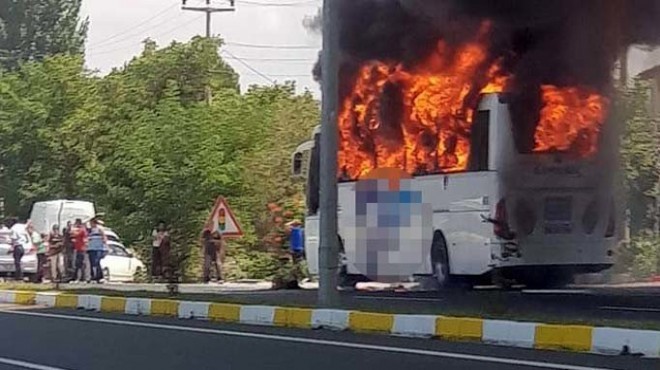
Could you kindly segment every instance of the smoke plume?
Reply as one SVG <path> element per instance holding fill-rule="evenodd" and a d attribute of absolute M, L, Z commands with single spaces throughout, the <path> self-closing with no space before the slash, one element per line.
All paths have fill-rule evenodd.
<path fill-rule="evenodd" d="M 417 144 L 411 144 L 407 154 L 395 161 L 399 164 L 414 154 L 422 162 L 430 160 L 443 162 L 441 153 L 457 138 L 448 136 L 451 130 L 459 139 L 466 136 L 471 124 L 470 111 L 476 107 L 481 93 L 500 76 L 506 76 L 506 91 L 514 95 L 511 106 L 516 134 L 530 137 L 530 146 L 534 146 L 534 137 L 543 107 L 543 92 L 579 96 L 586 105 L 588 100 L 606 107 L 605 101 L 596 96 L 611 96 L 613 71 L 622 52 L 632 44 L 660 45 L 660 0 L 337 0 L 339 4 L 341 65 L 340 70 L 340 101 L 355 95 L 357 77 L 366 85 L 369 78 L 373 79 L 373 87 L 366 88 L 353 102 L 353 116 L 363 111 L 379 118 L 362 115 L 362 123 L 354 122 L 345 134 L 354 137 L 354 152 L 375 153 L 374 157 L 392 156 L 396 146 L 404 144 L 403 134 L 418 135 Z M 465 115 L 446 113 L 444 122 L 435 115 L 435 122 L 417 122 L 418 129 L 413 129 L 409 121 L 407 130 L 401 131 L 398 123 L 403 115 L 402 91 L 415 92 L 415 78 L 408 76 L 422 70 L 431 74 L 439 70 L 455 72 L 460 60 L 473 53 L 465 47 L 471 43 L 486 47 L 485 55 L 477 65 L 468 65 L 472 81 L 459 80 L 469 91 L 460 101 Z M 365 73 L 365 66 L 375 61 L 380 63 L 378 68 Z M 321 82 L 322 69 L 318 64 L 314 71 Z M 429 85 L 424 91 L 418 89 L 420 94 L 429 94 L 433 87 Z M 406 89 L 396 78 L 406 77 Z M 563 88 L 580 88 L 579 94 Z M 378 96 L 373 100 L 365 101 L 365 96 Z M 374 145 L 384 147 L 378 154 Z M 435 89 L 436 97 L 445 94 Z M 428 154 L 422 161 L 420 151 Z M 464 73 L 466 68 L 460 67 L 458 71 Z M 437 127 L 428 131 L 429 124 Z"/>

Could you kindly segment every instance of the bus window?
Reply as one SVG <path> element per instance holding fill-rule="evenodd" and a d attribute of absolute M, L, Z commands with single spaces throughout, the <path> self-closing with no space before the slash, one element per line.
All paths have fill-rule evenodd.
<path fill-rule="evenodd" d="M 303 160 L 303 154 L 299 152 L 298 152 L 294 154 L 293 161 L 293 175 L 296 176 L 302 176 Z"/>
<path fill-rule="evenodd" d="M 490 115 L 490 111 L 479 111 L 477 114 L 471 130 L 471 138 L 470 153 L 468 171 L 472 172 L 481 171 L 488 171 L 489 155 L 489 137 Z"/>

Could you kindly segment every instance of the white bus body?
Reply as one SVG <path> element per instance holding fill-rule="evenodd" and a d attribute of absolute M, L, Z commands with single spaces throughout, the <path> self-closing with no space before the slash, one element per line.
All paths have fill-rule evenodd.
<path fill-rule="evenodd" d="M 613 162 L 612 151 L 599 150 L 597 154 L 587 159 L 570 159 L 558 154 L 520 154 L 515 146 L 509 110 L 504 97 L 492 94 L 484 96 L 479 108 L 485 130 L 481 143 L 487 156 L 480 168 L 472 172 L 432 175 L 415 177 L 417 187 L 422 193 L 422 201 L 431 205 L 433 213 L 434 244 L 440 237 L 446 248 L 449 275 L 454 277 L 475 278 L 509 277 L 529 284 L 550 284 L 579 273 L 602 271 L 612 266 L 614 252 L 618 241 L 615 229 L 618 225 L 614 203 L 614 172 L 605 170 Z M 365 275 L 356 266 L 354 258 L 356 242 L 346 238 L 341 229 L 354 222 L 355 215 L 340 210 L 353 208 L 350 203 L 355 201 L 354 182 L 345 182 L 338 185 L 339 212 L 338 216 L 339 232 L 345 253 L 345 273 L 352 275 Z M 313 212 L 305 219 L 306 253 L 310 274 L 318 274 L 319 216 Z M 430 255 L 415 275 L 437 275 L 439 270 L 438 262 Z M 298 167 L 312 145 L 308 142 L 300 146 L 294 157 L 294 167 Z M 611 137 L 603 128 L 600 146 L 610 146 Z"/>

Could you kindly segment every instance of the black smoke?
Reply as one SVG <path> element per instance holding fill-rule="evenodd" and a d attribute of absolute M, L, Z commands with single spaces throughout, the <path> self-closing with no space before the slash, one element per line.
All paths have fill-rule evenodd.
<path fill-rule="evenodd" d="M 569 85 L 584 85 L 606 93 L 610 87 L 613 67 L 624 49 L 633 44 L 660 45 L 660 0 L 334 0 L 339 3 L 340 23 L 341 75 L 342 79 L 341 96 L 349 92 L 353 74 L 367 60 L 395 61 L 412 67 L 433 51 L 439 38 L 455 47 L 473 37 L 482 21 L 486 19 L 493 21 L 493 29 L 490 35 L 491 56 L 504 59 L 507 72 L 516 76 L 514 90 L 523 90 L 540 84 Z M 321 69 L 317 67 L 315 71 L 320 78 Z"/>
<path fill-rule="evenodd" d="M 541 105 L 540 86 L 546 84 L 560 86 L 583 86 L 609 96 L 612 92 L 613 70 L 621 54 L 632 44 L 660 45 L 660 0 L 334 0 L 339 4 L 341 61 L 340 70 L 340 99 L 350 93 L 356 73 L 365 62 L 375 60 L 400 63 L 406 68 L 413 68 L 436 50 L 437 40 L 442 40 L 449 45 L 449 55 L 457 47 L 472 39 L 485 19 L 493 24 L 488 41 L 490 58 L 501 60 L 506 73 L 514 77 L 507 89 L 512 95 L 512 114 L 516 133 L 530 138 L 521 142 L 533 143 L 534 123 L 538 121 Z M 388 111 L 383 117 L 397 117 L 396 108 L 389 104 L 398 100 L 396 85 L 385 89 L 381 100 Z M 321 82 L 322 67 L 318 63 L 314 72 Z M 474 98 L 479 99 L 477 90 Z"/>

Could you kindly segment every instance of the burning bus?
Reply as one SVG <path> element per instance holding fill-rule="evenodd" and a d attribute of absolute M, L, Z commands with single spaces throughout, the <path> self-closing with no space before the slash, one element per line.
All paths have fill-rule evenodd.
<path fill-rule="evenodd" d="M 474 283 L 502 277 L 532 286 L 560 286 L 570 282 L 575 274 L 602 271 L 613 265 L 620 222 L 614 197 L 619 125 L 613 119 L 612 69 L 623 46 L 649 36 L 642 26 L 631 30 L 622 18 L 645 12 L 658 15 L 658 4 L 647 1 L 618 2 L 575 1 L 369 1 L 342 1 L 339 131 L 338 163 L 339 235 L 345 280 L 352 283 L 362 279 L 383 280 L 385 268 L 371 268 L 375 265 L 408 266 L 387 277 L 430 276 L 441 287 L 460 281 Z M 358 210 L 360 181 L 385 168 L 397 168 L 410 177 L 402 180 L 429 211 L 428 221 L 396 234 L 396 251 L 363 243 L 371 237 L 355 231 L 362 217 Z M 308 176 L 308 216 L 306 220 L 306 249 L 311 273 L 318 272 L 318 179 L 320 131 L 316 129 L 310 142 L 302 144 L 294 154 L 294 174 Z M 418 257 L 420 264 L 408 263 Z M 368 202 L 378 203 L 378 195 Z M 380 237 L 381 244 L 390 240 Z"/>

